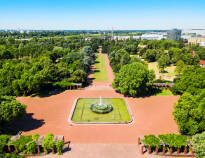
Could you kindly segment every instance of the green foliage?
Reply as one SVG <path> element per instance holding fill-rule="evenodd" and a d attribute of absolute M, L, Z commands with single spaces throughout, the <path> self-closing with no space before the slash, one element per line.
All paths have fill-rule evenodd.
<path fill-rule="evenodd" d="M 184 62 L 181 60 L 179 60 L 176 64 L 175 72 L 179 74 L 181 74 L 185 66 Z"/>
<path fill-rule="evenodd" d="M 26 145 L 30 142 L 32 141 L 32 136 L 28 135 L 30 136 L 25 136 L 21 135 L 20 138 L 15 141 L 11 141 L 10 144 L 10 145 L 13 144 L 15 148 L 15 150 L 16 148 L 18 152 L 24 152 L 22 151 L 26 150 Z"/>
<path fill-rule="evenodd" d="M 36 140 L 41 136 L 39 134 L 36 134 L 32 135 L 32 140 L 38 141 Z"/>
<path fill-rule="evenodd" d="M 6 153 L 4 154 L 0 154 L 0 158 L 23 158 L 25 157 L 20 155 L 14 154 Z"/>
<path fill-rule="evenodd" d="M 179 126 L 179 131 L 185 134 L 192 135 L 196 134 L 197 133 L 203 132 L 205 129 L 205 89 L 203 89 L 200 94 L 196 95 L 195 96 L 189 93 L 185 93 L 179 98 L 177 105 L 176 103 L 174 107 L 175 109 L 173 113 L 174 117 L 174 118 Z"/>
<path fill-rule="evenodd" d="M 123 94 L 133 96 L 137 96 L 144 95 L 148 92 L 152 85 L 154 77 L 154 72 L 147 69 L 146 66 L 140 63 L 134 63 L 123 66 L 120 70 L 119 73 L 115 75 L 115 78 L 113 82 L 113 86 L 116 90 L 121 92 Z"/>
<path fill-rule="evenodd" d="M 170 62 L 170 60 L 169 56 L 170 55 L 164 54 L 158 59 L 157 63 L 158 61 L 158 66 L 160 70 L 160 72 L 164 72 L 164 70 Z"/>
<path fill-rule="evenodd" d="M 16 100 L 14 97 L 4 96 L 0 96 L 0 123 L 9 122 L 13 121 L 13 120 L 23 117 L 25 115 L 26 111 L 25 112 L 26 106 L 17 101 Z"/>
<path fill-rule="evenodd" d="M 26 150 L 23 152 L 26 154 L 35 154 L 37 150 L 37 145 L 36 141 L 32 141 L 34 140 L 30 141 L 26 144 Z"/>
<path fill-rule="evenodd" d="M 205 132 L 204 132 L 200 134 L 198 134 L 194 136 L 193 137 L 191 142 L 194 150 L 194 152 L 197 158 L 204 158 L 205 156 Z"/>
<path fill-rule="evenodd" d="M 205 75 L 205 70 L 204 68 L 189 66 L 187 66 L 183 71 L 183 72 L 179 80 L 178 80 L 173 88 L 173 93 L 176 94 L 183 94 L 185 92 L 190 92 L 192 94 L 196 94 L 200 92 L 200 90 L 205 88 L 205 81 L 204 83 Z"/>
<path fill-rule="evenodd" d="M 3 150 L 5 146 L 6 146 L 8 142 L 11 137 L 12 136 L 6 135 L 0 135 L 0 154 L 3 153 Z"/>
<path fill-rule="evenodd" d="M 56 142 L 56 146 L 58 155 L 62 155 L 62 151 L 64 144 L 64 142 L 60 140 L 59 140 Z"/>
<path fill-rule="evenodd" d="M 46 152 L 47 155 L 50 149 L 51 150 L 54 145 L 53 139 L 54 135 L 52 134 L 47 134 L 44 139 L 42 143 L 42 147 L 43 147 L 45 152 Z"/>
<path fill-rule="evenodd" d="M 171 134 L 162 134 L 164 135 L 160 135 L 158 136 L 160 140 L 170 147 L 180 148 L 184 146 L 186 146 L 188 141 L 187 140 L 187 136 L 183 135 Z"/>
<path fill-rule="evenodd" d="M 65 89 L 69 87 L 67 86 L 71 86 L 75 84 L 73 83 L 71 83 L 65 80 L 63 80 L 58 82 L 57 82 L 52 85 L 55 87 L 59 87 Z"/>
<path fill-rule="evenodd" d="M 146 145 L 152 147 L 157 147 L 155 146 L 159 147 L 160 145 L 160 139 L 154 135 L 146 135 L 145 134 L 144 139 L 140 140 Z"/>

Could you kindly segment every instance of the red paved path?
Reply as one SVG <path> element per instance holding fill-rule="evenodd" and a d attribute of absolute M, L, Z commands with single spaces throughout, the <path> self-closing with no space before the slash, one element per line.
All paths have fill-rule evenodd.
<path fill-rule="evenodd" d="M 174 133 L 178 133 L 178 128 L 173 119 L 172 112 L 174 103 L 178 100 L 178 96 L 155 96 L 144 98 L 130 98 L 124 97 L 127 101 L 130 107 L 134 120 L 131 124 L 127 125 L 71 125 L 68 120 L 69 115 L 75 100 L 79 97 L 122 97 L 124 96 L 116 92 L 109 86 L 113 79 L 113 74 L 108 59 L 106 54 L 107 67 L 109 75 L 109 82 L 104 83 L 98 82 L 94 82 L 91 86 L 86 88 L 82 90 L 68 90 L 60 94 L 49 97 L 44 98 L 34 97 L 35 98 L 27 97 L 22 97 L 16 98 L 21 102 L 27 105 L 27 113 L 33 113 L 33 118 L 38 120 L 42 120 L 46 123 L 41 126 L 31 130 L 25 131 L 24 134 L 32 134 L 37 133 L 45 135 L 45 134 L 50 133 L 64 135 L 66 139 L 74 143 L 136 143 L 137 136 L 147 134 Z M 32 120 L 25 122 L 21 122 L 21 124 L 25 130 L 31 128 Z"/>

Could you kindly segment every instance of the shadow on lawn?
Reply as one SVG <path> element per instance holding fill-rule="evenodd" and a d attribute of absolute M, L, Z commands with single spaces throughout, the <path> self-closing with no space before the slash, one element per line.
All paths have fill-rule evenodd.
<path fill-rule="evenodd" d="M 97 69 L 93 71 L 95 72 L 93 73 L 97 72 L 99 72 L 101 71 Z"/>
<path fill-rule="evenodd" d="M 148 93 L 142 94 L 138 96 L 136 96 L 133 98 L 140 98 L 140 97 L 144 98 L 148 97 L 155 96 L 158 94 L 162 93 L 163 90 L 159 88 L 154 88 L 150 89 Z M 128 97 L 132 97 L 131 95 L 126 95 L 126 94 L 123 96 Z M 115 91 L 118 93 L 120 93 L 120 91 Z"/>
<path fill-rule="evenodd" d="M 21 119 L 15 121 L 9 126 L 12 128 L 14 128 L 19 131 L 29 131 L 40 128 L 43 124 L 45 124 L 44 120 L 42 119 L 39 120 L 34 118 L 33 117 L 34 114 L 32 113 L 27 113 L 25 117 Z"/>

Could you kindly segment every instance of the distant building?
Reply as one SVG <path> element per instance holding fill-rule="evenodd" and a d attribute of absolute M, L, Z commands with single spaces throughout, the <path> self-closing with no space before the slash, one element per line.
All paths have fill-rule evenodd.
<path fill-rule="evenodd" d="M 192 37 L 194 38 L 189 38 L 188 41 L 189 44 L 198 44 L 203 46 L 205 42 L 205 38 L 201 37 Z"/>
<path fill-rule="evenodd" d="M 146 40 L 144 39 L 149 40 L 159 40 L 164 39 L 167 37 L 162 34 L 155 34 L 149 33 L 151 34 L 143 34 L 141 37 L 142 40 Z"/>
<path fill-rule="evenodd" d="M 205 67 L 205 60 L 200 60 L 200 65 L 201 67 Z"/>
<path fill-rule="evenodd" d="M 205 42 L 201 42 L 200 41 L 199 46 L 205 47 Z"/>
<path fill-rule="evenodd" d="M 130 39 L 130 36 L 114 36 L 113 39 L 116 40 L 125 40 Z"/>
<path fill-rule="evenodd" d="M 174 29 L 167 32 L 167 38 L 168 40 L 179 41 L 181 39 L 181 35 L 182 31 L 177 29 Z"/>

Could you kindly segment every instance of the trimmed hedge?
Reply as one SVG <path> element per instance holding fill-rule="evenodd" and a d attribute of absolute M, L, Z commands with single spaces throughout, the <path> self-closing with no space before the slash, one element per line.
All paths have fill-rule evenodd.
<path fill-rule="evenodd" d="M 155 147 L 159 147 L 164 144 L 168 147 L 181 148 L 186 146 L 189 142 L 188 136 L 175 134 L 161 134 L 163 135 L 158 135 L 158 137 L 157 137 L 154 135 L 146 135 L 143 137 L 145 138 L 140 141 L 145 144 L 145 146 Z"/>

